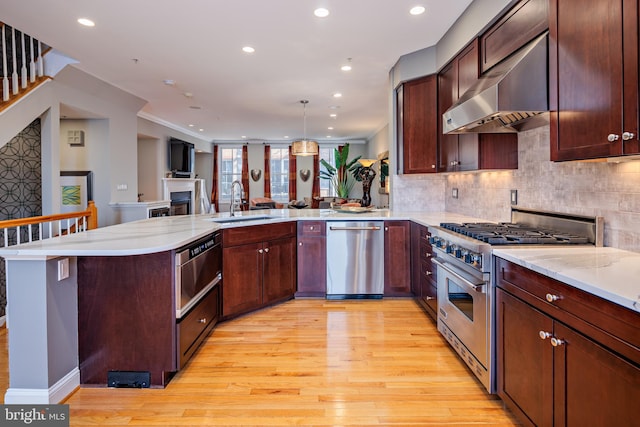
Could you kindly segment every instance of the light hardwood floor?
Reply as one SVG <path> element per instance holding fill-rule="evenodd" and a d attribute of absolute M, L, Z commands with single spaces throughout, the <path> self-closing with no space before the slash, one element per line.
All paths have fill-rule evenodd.
<path fill-rule="evenodd" d="M 479 426 L 510 426 L 518 424 L 496 396 L 489 395 L 440 336 L 433 323 L 413 300 L 399 299 L 368 301 L 330 301 L 313 299 L 291 301 L 230 321 L 219 324 L 184 370 L 177 374 L 165 389 L 130 389 L 80 388 L 68 400 L 72 426 L 97 425 L 177 426 L 197 425 L 222 426 L 404 426 L 468 425 Z M 1 340 L 3 359 L 0 364 L 0 386 L 7 388 L 6 341 L 6 335 Z"/>

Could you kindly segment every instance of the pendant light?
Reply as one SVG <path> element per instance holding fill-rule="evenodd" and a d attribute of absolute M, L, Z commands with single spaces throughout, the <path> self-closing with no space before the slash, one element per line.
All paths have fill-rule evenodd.
<path fill-rule="evenodd" d="M 310 101 L 306 100 L 302 100 L 299 102 L 303 105 L 304 129 L 303 140 L 297 140 L 292 143 L 292 154 L 298 156 L 309 156 L 316 155 L 319 153 L 317 141 L 307 140 L 306 135 L 306 104 Z"/>

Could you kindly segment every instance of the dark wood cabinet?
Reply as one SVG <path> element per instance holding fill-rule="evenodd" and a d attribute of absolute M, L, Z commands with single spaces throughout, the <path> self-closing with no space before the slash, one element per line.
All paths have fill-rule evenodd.
<path fill-rule="evenodd" d="M 384 296 L 411 296 L 411 290 L 410 226 L 410 221 L 384 221 Z"/>
<path fill-rule="evenodd" d="M 297 286 L 296 297 L 324 297 L 326 294 L 326 225 L 325 221 L 299 221 L 297 227 Z"/>
<path fill-rule="evenodd" d="M 416 223 L 411 222 L 411 283 L 413 293 L 416 299 L 430 315 L 435 320 L 437 320 L 437 292 L 436 269 L 431 260 L 433 256 L 432 248 L 429 242 L 430 234 L 427 227 Z"/>
<path fill-rule="evenodd" d="M 636 425 L 637 417 L 636 405 L 640 397 L 640 314 L 504 260 L 496 258 L 497 282 L 496 303 L 497 389 L 505 404 L 527 425 L 584 426 Z"/>
<path fill-rule="evenodd" d="M 449 172 L 494 169 L 517 169 L 517 134 L 444 134 L 441 116 L 479 79 L 479 51 L 478 38 L 469 43 L 459 54 L 442 69 L 438 75 L 438 129 L 439 149 L 438 172 Z"/>
<path fill-rule="evenodd" d="M 401 173 L 409 174 L 416 173 L 433 173 L 437 171 L 437 155 L 438 149 L 437 126 L 437 79 L 435 74 L 418 79 L 406 82 L 397 90 L 398 134 L 398 152 L 401 153 L 402 163 Z"/>
<path fill-rule="evenodd" d="M 548 0 L 524 0 L 517 3 L 480 37 L 481 59 L 481 72 L 484 73 L 492 67 L 503 60 L 540 34 L 548 29 Z"/>
<path fill-rule="evenodd" d="M 223 268 L 222 317 L 226 319 L 278 302 L 293 298 L 295 290 L 296 254 L 295 246 L 296 222 L 287 222 L 264 225 L 231 228 L 223 230 Z"/>
<path fill-rule="evenodd" d="M 638 134 L 638 102 L 638 2 L 631 0 L 606 0 L 590 3 L 588 8 L 581 0 L 550 0 L 549 24 L 550 36 L 549 50 L 551 160 L 557 161 L 600 158 L 640 153 Z"/>

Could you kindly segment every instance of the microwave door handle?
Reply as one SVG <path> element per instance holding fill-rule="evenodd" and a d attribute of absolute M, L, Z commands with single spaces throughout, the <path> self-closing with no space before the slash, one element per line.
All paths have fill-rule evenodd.
<path fill-rule="evenodd" d="M 434 258 L 432 261 L 440 267 L 444 269 L 446 272 L 454 276 L 454 277 L 462 282 L 461 284 L 474 291 L 484 293 L 484 287 L 486 284 L 486 282 L 477 283 L 473 283 L 459 274 L 450 267 L 445 263 L 438 260 Z"/>

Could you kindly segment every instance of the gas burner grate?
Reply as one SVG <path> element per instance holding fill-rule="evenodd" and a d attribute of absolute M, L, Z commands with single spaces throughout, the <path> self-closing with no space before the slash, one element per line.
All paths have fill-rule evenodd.
<path fill-rule="evenodd" d="M 512 223 L 441 223 L 440 226 L 448 230 L 494 245 L 535 244 L 588 244 L 589 241 L 587 237 L 561 233 L 555 230 L 541 229 L 536 228 L 525 225 Z"/>

